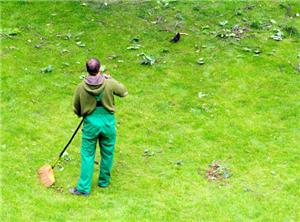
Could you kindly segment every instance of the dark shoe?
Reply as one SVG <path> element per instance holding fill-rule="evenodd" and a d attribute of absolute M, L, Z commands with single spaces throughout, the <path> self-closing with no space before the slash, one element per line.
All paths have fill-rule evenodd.
<path fill-rule="evenodd" d="M 70 189 L 69 190 L 69 191 L 71 194 L 80 196 L 80 195 L 84 196 L 88 196 L 89 194 L 90 193 L 81 192 L 76 189 L 78 188 L 72 188 Z"/>
<path fill-rule="evenodd" d="M 105 186 L 101 186 L 99 185 L 97 186 L 103 189 L 110 187 L 108 186 L 110 185 Z"/>

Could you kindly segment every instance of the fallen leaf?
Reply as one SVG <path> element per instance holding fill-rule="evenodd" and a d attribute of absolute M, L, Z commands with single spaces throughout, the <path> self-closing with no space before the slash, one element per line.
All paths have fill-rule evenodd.
<path fill-rule="evenodd" d="M 71 159 L 71 158 L 68 152 L 66 151 L 65 151 L 62 156 L 62 159 L 66 161 L 70 161 Z"/>
<path fill-rule="evenodd" d="M 202 92 L 198 92 L 198 98 L 200 98 L 200 99 L 206 96 L 206 94 Z"/>
<path fill-rule="evenodd" d="M 252 49 L 248 48 L 249 47 L 244 47 L 243 50 L 247 52 L 252 52 Z"/>
<path fill-rule="evenodd" d="M 65 40 L 67 40 L 71 39 L 72 35 L 71 33 L 67 33 L 64 37 Z"/>
<path fill-rule="evenodd" d="M 62 49 L 61 52 L 62 54 L 68 52 L 70 51 L 66 49 Z"/>
<path fill-rule="evenodd" d="M 15 46 L 9 46 L 9 49 L 12 50 L 17 50 L 20 49 Z"/>
<path fill-rule="evenodd" d="M 41 72 L 45 73 L 49 73 L 53 71 L 53 66 L 52 65 L 48 65 L 48 66 L 41 69 Z"/>
<path fill-rule="evenodd" d="M 115 59 L 119 56 L 115 55 L 109 55 L 107 58 L 111 60 Z"/>
<path fill-rule="evenodd" d="M 205 25 L 200 28 L 203 30 L 210 29 L 210 26 L 209 25 Z"/>
<path fill-rule="evenodd" d="M 80 47 L 85 47 L 86 45 L 80 41 L 76 42 L 76 44 Z"/>
<path fill-rule="evenodd" d="M 71 65 L 67 62 L 63 62 L 62 65 L 66 67 Z"/>
<path fill-rule="evenodd" d="M 282 31 L 278 29 L 275 29 L 274 31 L 274 35 L 271 36 L 271 38 L 277 41 L 281 41 L 282 40 L 284 35 Z"/>
<path fill-rule="evenodd" d="M 228 24 L 228 21 L 227 20 L 219 22 L 220 27 L 221 26 L 226 26 L 224 25 Z"/>
<path fill-rule="evenodd" d="M 199 58 L 197 62 L 200 66 L 201 65 L 205 64 L 204 59 L 203 58 Z"/>
<path fill-rule="evenodd" d="M 136 50 L 142 47 L 141 45 L 136 44 L 128 47 L 127 46 L 127 50 Z"/>
<path fill-rule="evenodd" d="M 155 58 L 148 55 L 142 55 L 143 58 L 142 59 L 141 64 L 144 65 L 153 65 L 155 62 L 156 61 Z"/>
<path fill-rule="evenodd" d="M 256 54 L 260 54 L 261 52 L 261 50 L 259 49 L 255 49 L 254 52 Z"/>
<path fill-rule="evenodd" d="M 178 160 L 174 161 L 175 166 L 182 166 L 184 164 L 183 160 Z"/>
<path fill-rule="evenodd" d="M 237 10 L 235 13 L 235 15 L 240 16 L 242 15 L 242 11 L 241 10 Z"/>
<path fill-rule="evenodd" d="M 145 149 L 143 155 L 144 156 L 150 157 L 155 155 L 156 154 L 152 151 L 148 149 Z"/>

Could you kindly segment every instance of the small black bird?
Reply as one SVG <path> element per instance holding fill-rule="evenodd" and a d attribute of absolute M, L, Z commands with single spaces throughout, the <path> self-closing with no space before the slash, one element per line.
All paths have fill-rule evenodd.
<path fill-rule="evenodd" d="M 180 39 L 180 33 L 179 32 L 169 41 L 175 43 L 179 41 Z"/>

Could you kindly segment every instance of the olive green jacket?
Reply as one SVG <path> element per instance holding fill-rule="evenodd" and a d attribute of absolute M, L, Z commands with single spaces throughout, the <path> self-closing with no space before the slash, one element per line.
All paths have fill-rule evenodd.
<path fill-rule="evenodd" d="M 74 94 L 73 105 L 73 109 L 76 115 L 80 117 L 88 115 L 93 112 L 96 107 L 97 102 L 95 97 L 98 96 L 102 93 L 101 102 L 102 106 L 108 110 L 109 112 L 114 113 L 115 111 L 114 95 L 121 97 L 127 96 L 128 92 L 125 86 L 114 79 L 110 77 L 103 79 L 103 83 L 100 85 L 89 85 L 83 80 L 77 87 Z"/>

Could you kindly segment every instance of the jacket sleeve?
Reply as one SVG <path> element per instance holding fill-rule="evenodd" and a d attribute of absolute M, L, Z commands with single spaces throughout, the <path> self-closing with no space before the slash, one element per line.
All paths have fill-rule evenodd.
<path fill-rule="evenodd" d="M 120 97 L 124 97 L 128 95 L 128 91 L 126 87 L 121 83 L 117 81 L 114 79 L 112 79 L 113 83 L 113 91 L 114 95 L 116 95 Z"/>
<path fill-rule="evenodd" d="M 80 87 L 79 85 L 75 91 L 73 98 L 73 110 L 75 114 L 79 117 L 81 116 L 81 111 L 80 96 Z"/>

